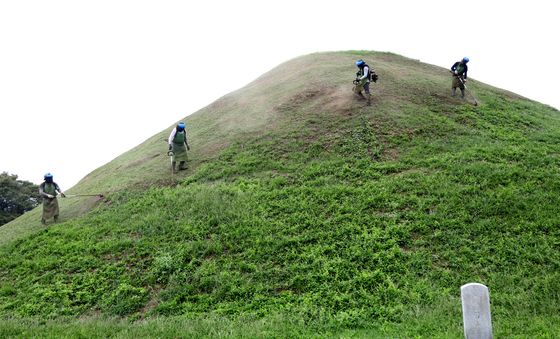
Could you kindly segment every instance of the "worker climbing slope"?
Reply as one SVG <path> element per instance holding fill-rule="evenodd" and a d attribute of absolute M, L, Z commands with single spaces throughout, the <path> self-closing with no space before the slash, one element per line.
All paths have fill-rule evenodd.
<path fill-rule="evenodd" d="M 371 81 L 376 82 L 377 80 L 377 74 L 361 59 L 355 62 L 355 63 L 359 70 L 356 74 L 356 78 L 353 83 L 354 83 L 354 91 L 359 97 L 367 99 L 367 106 L 371 105 L 370 83 Z M 365 93 L 365 97 L 362 93 L 363 90 Z"/>
<path fill-rule="evenodd" d="M 461 97 L 464 98 L 465 96 L 465 84 L 467 81 L 467 73 L 468 69 L 467 64 L 469 61 L 469 57 L 465 57 L 460 61 L 455 62 L 451 68 L 452 76 L 452 89 L 451 96 L 455 97 L 456 93 L 456 88 L 459 88 L 461 91 Z"/>
<path fill-rule="evenodd" d="M 50 172 L 44 175 L 44 182 L 40 184 L 39 188 L 39 192 L 43 199 L 43 210 L 41 222 L 44 226 L 48 220 L 52 218 L 54 219 L 54 223 L 58 221 L 59 213 L 59 208 L 58 204 L 57 195 L 60 194 L 63 198 L 65 195 L 57 184 L 53 180 L 53 176 Z"/>
<path fill-rule="evenodd" d="M 190 150 L 190 147 L 188 143 L 187 138 L 184 122 L 180 122 L 172 131 L 168 139 L 169 148 L 168 154 L 172 157 L 171 161 L 173 173 L 176 173 L 177 162 L 179 162 L 178 170 L 182 170 L 186 169 L 186 163 L 188 159 L 187 150 Z"/>

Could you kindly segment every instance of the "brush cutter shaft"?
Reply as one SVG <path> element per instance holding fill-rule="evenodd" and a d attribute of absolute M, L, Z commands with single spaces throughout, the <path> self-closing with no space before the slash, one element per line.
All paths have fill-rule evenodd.
<path fill-rule="evenodd" d="M 463 80 L 461 75 L 456 74 L 452 71 L 449 71 L 454 75 L 452 76 L 456 76 L 458 80 L 461 84 L 466 92 L 467 88 L 467 87 L 464 80 Z M 474 105 L 477 106 L 478 106 L 478 102 L 472 93 L 471 94 L 470 91 L 468 92 L 473 99 L 474 101 Z"/>
<path fill-rule="evenodd" d="M 103 194 L 78 194 L 68 195 L 67 193 L 66 197 L 103 197 Z"/>

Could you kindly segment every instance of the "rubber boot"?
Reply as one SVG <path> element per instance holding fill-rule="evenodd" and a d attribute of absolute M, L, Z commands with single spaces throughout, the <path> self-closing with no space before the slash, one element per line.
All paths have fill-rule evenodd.
<path fill-rule="evenodd" d="M 455 97 L 456 93 L 456 88 L 452 88 L 451 95 L 453 97 Z"/>
<path fill-rule="evenodd" d="M 367 100 L 367 106 L 371 106 L 371 95 L 370 93 L 366 93 L 365 97 Z"/>
<path fill-rule="evenodd" d="M 465 96 L 465 90 L 464 89 L 460 89 L 461 91 L 461 98 L 463 98 L 464 100 Z"/>
<path fill-rule="evenodd" d="M 184 161 L 180 161 L 179 166 L 179 170 L 185 170 L 187 169 L 185 165 L 187 163 Z"/>
<path fill-rule="evenodd" d="M 172 171 L 173 173 L 177 173 L 176 168 L 176 163 L 174 160 L 172 163 Z"/>
<path fill-rule="evenodd" d="M 46 220 L 42 218 L 41 220 L 41 224 L 45 226 L 46 226 Z"/>
<path fill-rule="evenodd" d="M 59 216 L 57 215 L 54 216 L 54 221 L 55 223 L 59 221 L 58 220 Z"/>

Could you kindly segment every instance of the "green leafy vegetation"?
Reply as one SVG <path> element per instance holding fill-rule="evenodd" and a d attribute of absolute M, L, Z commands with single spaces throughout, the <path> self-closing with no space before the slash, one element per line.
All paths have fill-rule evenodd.
<path fill-rule="evenodd" d="M 390 54 L 349 52 L 318 54 L 297 59 L 278 68 L 294 76 L 284 80 L 275 69 L 247 87 L 207 108 L 235 112 L 212 122 L 202 113 L 192 116 L 192 125 L 207 123 L 215 128 L 202 142 L 210 153 L 192 162 L 188 173 L 169 181 L 166 164 L 134 161 L 144 149 L 155 150 L 150 141 L 97 171 L 96 187 L 129 187 L 113 193 L 92 212 L 47 229 L 29 227 L 25 234 L 13 235 L 0 249 L 0 336 L 48 335 L 73 337 L 93 333 L 101 337 L 157 336 L 310 337 L 462 337 L 459 286 L 476 280 L 490 288 L 495 337 L 552 337 L 560 331 L 560 217 L 557 212 L 560 201 L 560 114 L 556 110 L 473 81 L 480 107 L 446 97 L 450 80 L 442 69 Z M 344 76 L 352 73 L 352 60 L 357 55 L 370 56 L 382 80 L 374 92 L 374 107 L 368 107 L 350 95 Z M 137 164 L 133 171 L 161 169 L 148 189 L 113 169 L 128 162 Z"/>
<path fill-rule="evenodd" d="M 40 200 L 40 196 L 38 192 L 38 186 L 28 181 L 18 180 L 18 175 L 9 174 L 3 171 L 0 175 L 0 226 L 1 226 L 14 219 L 37 206 Z"/>

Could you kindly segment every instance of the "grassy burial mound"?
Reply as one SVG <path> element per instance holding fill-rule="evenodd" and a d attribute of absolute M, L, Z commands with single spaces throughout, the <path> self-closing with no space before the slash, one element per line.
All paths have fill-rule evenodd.
<path fill-rule="evenodd" d="M 160 335 L 256 336 L 265 333 L 278 336 L 417 336 L 462 337 L 459 286 L 469 282 L 483 282 L 490 290 L 495 336 L 552 336 L 560 331 L 560 213 L 560 113 L 555 109 L 473 80 L 468 83 L 479 105 L 449 96 L 451 79 L 447 70 L 388 53 L 340 52 L 308 55 L 282 64 L 245 87 L 222 98 L 185 119 L 192 149 L 189 170 L 171 178 L 164 139 L 167 129 L 85 177 L 72 191 L 103 191 L 106 200 L 79 202 L 62 206 L 66 222 L 42 230 L 38 223 L 38 212 L 27 214 L 0 228 L 0 313 L 4 335 L 79 333 L 93 331 L 101 336 Z M 362 57 L 379 73 L 380 81 L 372 87 L 373 105 L 368 107 L 350 92 L 355 69 L 352 62 Z"/>

